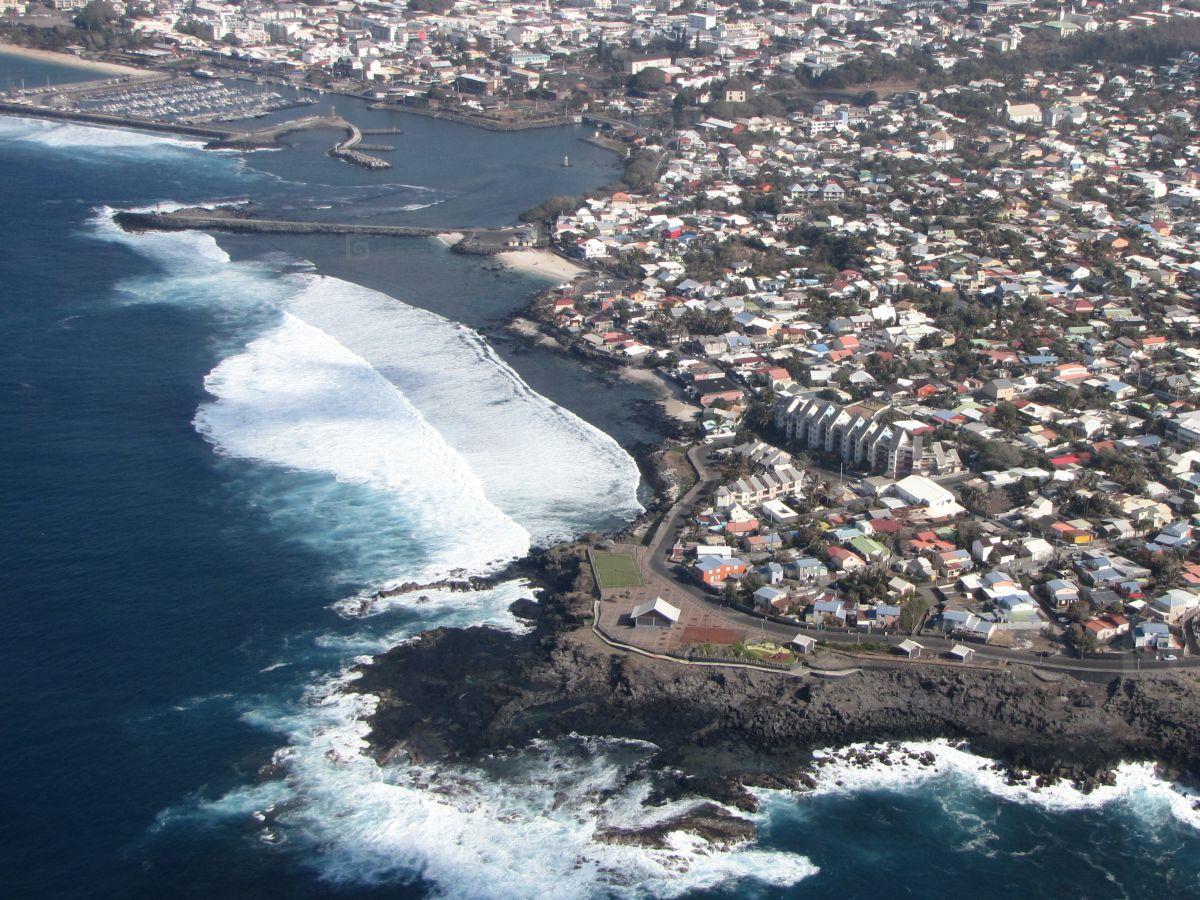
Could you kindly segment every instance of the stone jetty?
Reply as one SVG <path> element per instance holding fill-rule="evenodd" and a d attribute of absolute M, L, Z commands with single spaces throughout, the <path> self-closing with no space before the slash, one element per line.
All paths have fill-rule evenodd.
<path fill-rule="evenodd" d="M 361 143 L 363 135 L 360 129 L 352 123 L 342 119 L 349 134 L 345 140 L 335 145 L 328 153 L 332 156 L 367 169 L 387 169 L 391 167 L 391 163 L 366 154 L 357 149 Z"/>
<path fill-rule="evenodd" d="M 114 214 L 114 221 L 127 231 L 171 231 L 202 230 L 249 234 L 334 234 L 404 238 L 432 237 L 449 232 L 460 232 L 465 238 L 453 247 L 454 251 L 476 255 L 490 255 L 514 248 L 537 246 L 541 237 L 535 226 L 527 225 L 497 228 L 460 228 L 303 221 L 259 218 L 248 213 L 243 208 L 217 207 L 213 208 L 188 208 L 165 212 L 144 212 L 122 211 Z"/>

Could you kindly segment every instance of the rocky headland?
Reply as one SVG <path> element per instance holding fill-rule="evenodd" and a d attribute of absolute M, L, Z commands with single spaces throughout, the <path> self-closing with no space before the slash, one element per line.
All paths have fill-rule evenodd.
<path fill-rule="evenodd" d="M 660 762 L 681 772 L 679 790 L 749 809 L 754 803 L 744 787 L 755 785 L 794 787 L 809 784 L 813 749 L 869 741 L 948 739 L 966 741 L 973 752 L 996 759 L 1013 770 L 1041 774 L 1042 781 L 1066 779 L 1086 790 L 1106 781 L 1112 767 L 1123 761 L 1155 760 L 1173 777 L 1188 778 L 1200 771 L 1200 687 L 1193 676 L 1179 673 L 1118 677 L 1104 684 L 1068 678 L 1048 683 L 1020 666 L 1001 672 L 916 665 L 877 669 L 835 679 L 726 668 L 703 668 L 613 651 L 591 632 L 591 580 L 580 545 L 566 545 L 540 553 L 533 559 L 544 587 L 539 603 L 520 603 L 514 611 L 534 625 L 528 634 L 516 635 L 485 628 L 435 629 L 365 665 L 353 689 L 379 696 L 368 740 L 380 760 L 402 755 L 417 760 L 470 760 L 494 751 L 572 734 L 621 737 L 649 741 L 661 748 Z"/>

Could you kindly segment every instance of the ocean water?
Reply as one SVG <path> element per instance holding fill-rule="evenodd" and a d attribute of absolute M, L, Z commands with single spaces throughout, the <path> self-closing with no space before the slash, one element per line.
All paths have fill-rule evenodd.
<path fill-rule="evenodd" d="M 38 58 L 24 57 L 0 48 L 0 91 L 41 88 L 52 85 L 89 81 L 111 77 L 109 73 L 99 72 L 89 67 L 72 64 L 63 64 L 57 61 L 47 61 Z"/>
<path fill-rule="evenodd" d="M 533 143 L 402 116 L 421 159 L 380 179 L 328 160 L 308 136 L 287 151 L 247 155 L 205 153 L 188 141 L 0 118 L 2 334 L 0 429 L 5 529 L 0 543 L 1 655 L 0 859 L 7 896 L 457 896 L 929 896 L 1076 893 L 1087 897 L 1200 896 L 1200 833 L 1192 799 L 1143 766 L 1123 767 L 1119 786 L 1093 795 L 1008 787 L 983 761 L 945 742 L 929 745 L 940 765 L 853 768 L 831 750 L 814 793 L 763 792 L 757 844 L 721 852 L 681 835 L 657 851 L 600 842 L 599 829 L 660 822 L 695 801 L 650 807 L 655 748 L 613 737 L 550 741 L 468 766 L 379 765 L 361 753 L 369 698 L 343 692 L 349 665 L 433 627 L 476 624 L 521 631 L 507 607 L 530 590 L 519 580 L 471 594 L 431 591 L 362 608 L 355 598 L 389 582 L 486 569 L 560 535 L 616 524 L 639 509 L 639 476 L 625 448 L 655 435 L 636 415 L 637 390 L 607 385 L 574 364 L 508 342 L 495 327 L 537 284 L 419 241 L 366 250 L 305 239 L 223 240 L 192 234 L 126 235 L 111 224 L 112 209 L 241 198 L 271 209 L 340 206 L 341 214 L 458 224 L 473 204 L 488 221 L 504 221 L 549 193 L 592 188 L 612 175 L 606 168 L 529 166 L 523 190 L 503 173 L 528 164 Z M 544 159 L 585 153 L 572 129 L 537 135 Z"/>

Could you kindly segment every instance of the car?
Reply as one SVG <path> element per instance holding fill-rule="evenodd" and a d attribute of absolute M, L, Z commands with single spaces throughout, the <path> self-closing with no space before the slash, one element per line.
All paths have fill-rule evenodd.
<path fill-rule="evenodd" d="M 1168 654 L 1163 657 L 1164 661 L 1172 662 L 1178 660 L 1178 656 L 1174 654 Z"/>

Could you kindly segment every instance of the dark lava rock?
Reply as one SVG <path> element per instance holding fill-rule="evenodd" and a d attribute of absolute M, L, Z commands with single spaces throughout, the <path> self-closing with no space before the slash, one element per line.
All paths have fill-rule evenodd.
<path fill-rule="evenodd" d="M 590 576 L 580 565 L 579 547 L 545 550 L 534 560 L 544 590 L 539 603 L 524 605 L 520 612 L 536 621 L 531 634 L 515 635 L 486 628 L 434 630 L 373 660 L 352 688 L 380 697 L 369 739 L 381 759 L 403 749 L 417 759 L 462 758 L 570 734 L 624 737 L 649 741 L 661 748 L 660 764 L 675 765 L 699 779 L 730 778 L 722 796 L 733 802 L 757 774 L 792 779 L 808 764 L 812 748 L 870 741 L 943 738 L 967 742 L 971 750 L 1019 769 L 1069 778 L 1078 783 L 1101 778 L 1121 760 L 1155 760 L 1183 773 L 1200 771 L 1200 684 L 1186 672 L 1088 682 L 1065 678 L 1051 689 L 1008 673 L 913 666 L 869 669 L 848 678 L 799 681 L 745 669 L 712 670 L 614 652 L 595 637 L 585 623 L 591 613 Z M 852 759 L 866 768 L 901 751 L 879 746 Z M 922 753 L 921 765 L 933 765 L 932 754 Z"/>

